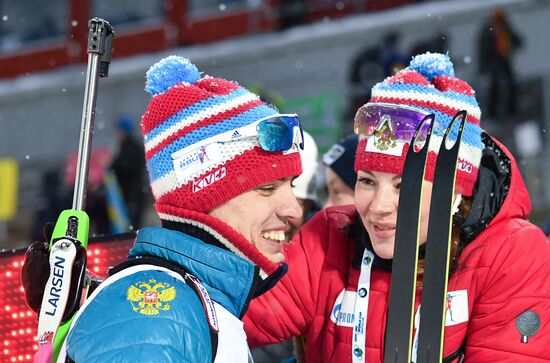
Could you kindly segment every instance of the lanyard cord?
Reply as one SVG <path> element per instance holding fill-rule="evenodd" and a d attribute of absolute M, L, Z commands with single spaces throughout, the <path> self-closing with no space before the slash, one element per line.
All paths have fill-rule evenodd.
<path fill-rule="evenodd" d="M 365 248 L 361 262 L 361 270 L 358 284 L 354 309 L 354 313 L 352 338 L 353 342 L 352 347 L 352 363 L 360 363 L 365 361 L 365 352 L 366 330 L 369 299 L 370 285 L 371 271 L 374 255 L 372 252 Z"/>
<path fill-rule="evenodd" d="M 354 307 L 352 341 L 353 339 L 352 350 L 352 363 L 358 363 L 365 362 L 366 330 L 369 301 L 371 271 L 374 258 L 374 254 L 365 247 L 361 263 L 361 270 L 358 283 L 355 303 Z M 420 305 L 415 315 L 414 323 L 416 331 L 414 335 L 412 357 L 412 361 L 416 363 L 416 357 L 418 342 L 418 329 L 420 317 Z"/>

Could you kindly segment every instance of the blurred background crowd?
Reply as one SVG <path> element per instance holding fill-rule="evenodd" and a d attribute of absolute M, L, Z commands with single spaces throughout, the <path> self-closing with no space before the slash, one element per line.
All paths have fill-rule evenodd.
<path fill-rule="evenodd" d="M 550 134 L 550 59 L 547 48 L 550 31 L 550 0 L 456 0 L 424 1 L 402 0 L 311 0 L 295 1 L 273 0 L 88 0 L 0 0 L 0 249 L 24 247 L 41 238 L 44 222 L 54 221 L 61 210 L 71 207 L 86 70 L 87 21 L 95 15 L 109 21 L 115 30 L 110 75 L 99 84 L 87 204 L 92 223 L 91 232 L 96 235 L 118 233 L 157 223 L 147 185 L 139 122 L 147 101 L 143 76 L 148 66 L 169 53 L 189 57 L 202 69 L 222 77 L 236 80 L 285 112 L 298 112 L 308 136 L 305 143 L 316 144 L 306 162 L 302 187 L 298 182 L 296 194 L 303 201 L 304 219 L 326 204 L 345 203 L 353 186 L 352 159 L 340 165 L 354 147 L 353 140 L 344 138 L 351 133 L 354 113 L 368 98 L 372 85 L 405 66 L 412 55 L 426 51 L 449 52 L 458 74 L 475 88 L 482 108 L 482 127 L 509 145 L 518 160 L 533 201 L 533 221 L 547 230 L 550 217 Z"/>

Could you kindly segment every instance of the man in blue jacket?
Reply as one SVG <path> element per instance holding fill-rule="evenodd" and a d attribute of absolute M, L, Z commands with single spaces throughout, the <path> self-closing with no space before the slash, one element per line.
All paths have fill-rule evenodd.
<path fill-rule="evenodd" d="M 283 262 L 284 232 L 288 219 L 300 215 L 300 208 L 292 192 L 290 181 L 302 171 L 298 148 L 303 147 L 301 127 L 295 115 L 282 115 L 236 83 L 219 78 L 201 77 L 196 67 L 185 58 L 170 56 L 155 64 L 147 73 L 146 89 L 153 97 L 141 120 L 147 165 L 156 210 L 163 227 L 147 227 L 139 230 L 128 261 L 113 270 L 111 276 L 96 289 L 77 314 L 57 361 L 92 362 L 247 362 L 250 355 L 241 320 L 251 299 L 270 289 L 287 271 Z"/>

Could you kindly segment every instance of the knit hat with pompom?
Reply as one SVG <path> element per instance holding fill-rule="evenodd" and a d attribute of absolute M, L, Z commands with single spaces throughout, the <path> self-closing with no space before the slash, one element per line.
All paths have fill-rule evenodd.
<path fill-rule="evenodd" d="M 477 179 L 483 146 L 481 139 L 480 119 L 481 112 L 475 97 L 475 93 L 468 83 L 455 77 L 454 68 L 448 55 L 428 52 L 414 57 L 405 69 L 377 84 L 372 89 L 371 99 L 367 104 L 382 103 L 416 108 L 435 114 L 435 123 L 431 138 L 426 168 L 426 180 L 433 181 L 435 164 L 444 133 L 457 112 L 467 110 L 467 121 L 464 129 L 457 167 L 456 191 L 464 196 L 471 196 Z M 362 137 L 358 145 L 355 163 L 355 170 L 369 170 L 397 174 L 401 174 L 410 142 L 403 142 L 401 154 L 397 156 L 394 149 L 391 153 L 368 146 L 374 142 L 375 134 L 367 137 Z"/>
<path fill-rule="evenodd" d="M 264 117 L 277 114 L 276 110 L 262 102 L 259 97 L 232 81 L 200 75 L 197 67 L 185 58 L 171 55 L 152 66 L 147 73 L 146 89 L 153 97 L 142 118 L 142 124 L 147 164 L 152 189 L 156 202 L 157 212 L 168 207 L 176 214 L 178 209 L 192 210 L 205 213 L 242 193 L 270 181 L 299 175 L 302 171 L 299 152 L 271 152 L 263 150 L 256 139 L 244 139 L 227 143 L 207 143 L 208 139 L 227 134 L 231 135 L 234 130 L 252 123 Z"/>

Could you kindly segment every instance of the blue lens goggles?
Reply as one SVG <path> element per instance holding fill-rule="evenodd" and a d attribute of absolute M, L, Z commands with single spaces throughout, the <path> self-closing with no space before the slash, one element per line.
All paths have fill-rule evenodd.
<path fill-rule="evenodd" d="M 304 146 L 303 129 L 296 114 L 275 114 L 258 120 L 250 124 L 230 131 L 230 140 L 217 140 L 218 143 L 224 143 L 238 141 L 249 138 L 257 137 L 258 143 L 263 150 L 274 152 L 279 151 L 288 151 L 295 145 L 299 147 L 303 150 Z"/>

